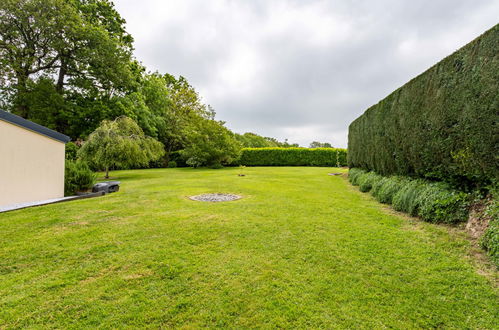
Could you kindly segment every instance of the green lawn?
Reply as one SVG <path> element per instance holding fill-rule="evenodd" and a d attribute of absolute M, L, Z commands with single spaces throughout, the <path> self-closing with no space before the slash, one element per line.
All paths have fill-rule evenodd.
<path fill-rule="evenodd" d="M 63 203 L 0 214 L 0 328 L 69 328 L 176 327 L 195 328 L 199 327 L 338 328 L 497 328 L 499 321 L 499 294 L 493 283 L 498 277 L 481 275 L 469 256 L 471 248 L 464 235 L 445 227 L 413 221 L 397 215 L 349 185 L 345 178 L 326 175 L 337 168 L 245 168 L 246 177 L 239 177 L 237 168 L 217 170 L 171 169 L 125 171 L 110 173 L 122 181 L 121 192 L 103 197 Z M 186 196 L 207 192 L 226 192 L 244 195 L 242 200 L 223 203 L 205 203 L 188 200 Z"/>

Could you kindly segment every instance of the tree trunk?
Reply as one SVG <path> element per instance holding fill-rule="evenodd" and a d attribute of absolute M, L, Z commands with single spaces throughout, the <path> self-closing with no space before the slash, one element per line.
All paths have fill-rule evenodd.
<path fill-rule="evenodd" d="M 25 99 L 27 94 L 27 75 L 22 73 L 18 73 L 17 76 L 16 92 L 15 105 L 15 110 L 16 114 L 26 119 L 28 118 L 29 114 L 29 109 Z"/>
<path fill-rule="evenodd" d="M 61 66 L 59 70 L 58 78 L 56 86 L 56 91 L 60 94 L 62 94 L 64 86 L 64 80 L 67 73 L 67 66 L 65 61 L 64 58 L 61 58 Z"/>
<path fill-rule="evenodd" d="M 105 179 L 109 179 L 109 167 L 107 166 L 106 165 L 105 172 L 106 170 Z"/>

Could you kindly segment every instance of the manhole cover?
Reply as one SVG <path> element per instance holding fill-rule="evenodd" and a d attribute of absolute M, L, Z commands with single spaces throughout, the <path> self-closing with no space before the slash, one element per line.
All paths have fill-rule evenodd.
<path fill-rule="evenodd" d="M 242 196 L 231 194 L 215 193 L 212 193 L 208 194 L 204 194 L 188 197 L 192 200 L 208 202 L 221 202 L 237 200 L 243 197 L 240 197 Z"/>

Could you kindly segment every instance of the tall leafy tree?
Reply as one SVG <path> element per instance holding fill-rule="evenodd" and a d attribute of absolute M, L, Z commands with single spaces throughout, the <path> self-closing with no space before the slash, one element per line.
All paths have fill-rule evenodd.
<path fill-rule="evenodd" d="M 109 169 L 113 167 L 124 168 L 136 166 L 146 166 L 152 161 L 157 160 L 163 156 L 164 152 L 163 144 L 151 137 L 146 136 L 137 123 L 128 117 L 123 116 L 112 121 L 106 120 L 90 135 L 88 139 L 82 146 L 78 152 L 79 157 L 93 165 L 105 170 L 105 177 L 109 179 Z"/>
<path fill-rule="evenodd" d="M 182 149 L 189 143 L 189 134 L 199 128 L 199 122 L 203 119 L 214 119 L 215 115 L 215 111 L 211 107 L 204 104 L 196 90 L 192 87 L 184 77 L 180 76 L 178 79 L 171 75 L 166 74 L 162 77 L 165 81 L 169 97 L 169 102 L 168 109 L 165 114 L 165 124 L 167 128 L 164 132 L 160 139 L 164 144 L 167 153 Z"/>
<path fill-rule="evenodd" d="M 187 164 L 194 167 L 205 166 L 211 166 L 215 167 L 230 164 L 240 156 L 241 148 L 241 144 L 235 139 L 234 134 L 230 130 L 223 126 L 223 123 L 212 119 L 202 119 L 192 126 L 192 130 L 187 138 L 187 143 L 184 150 L 182 150 L 182 154 L 185 159 Z"/>
<path fill-rule="evenodd" d="M 281 146 L 277 140 L 270 138 L 261 136 L 257 134 L 248 132 L 243 134 L 235 134 L 235 138 L 241 143 L 243 147 L 252 148 L 277 147 Z"/>
<path fill-rule="evenodd" d="M 124 29 L 124 21 L 109 0 L 2 0 L 0 4 L 0 74 L 2 94 L 10 97 L 10 104 L 13 111 L 26 118 L 30 118 L 32 103 L 31 89 L 41 77 L 46 79 L 43 86 L 47 87 L 47 79 L 53 82 L 54 87 L 52 93 L 57 93 L 67 100 L 82 95 L 95 97 L 103 94 L 108 96 L 124 92 L 132 81 L 130 63 L 133 39 Z M 65 133 L 68 123 L 64 119 L 72 114 L 64 114 L 68 111 L 75 111 L 74 107 L 63 106 L 56 112 L 61 116 L 55 126 Z"/>

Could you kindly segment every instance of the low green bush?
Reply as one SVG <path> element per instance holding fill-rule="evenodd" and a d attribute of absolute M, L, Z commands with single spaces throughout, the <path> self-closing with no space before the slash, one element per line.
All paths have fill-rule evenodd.
<path fill-rule="evenodd" d="M 356 186 L 360 185 L 358 181 L 361 175 L 367 172 L 363 170 L 358 168 L 351 168 L 353 169 L 349 169 L 348 175 L 349 181 L 350 181 L 352 185 Z"/>
<path fill-rule="evenodd" d="M 373 186 L 371 192 L 376 199 L 381 203 L 392 204 L 393 198 L 398 191 L 410 181 L 402 177 L 394 176 L 392 177 L 388 177 L 377 181 Z"/>
<path fill-rule="evenodd" d="M 425 221 L 437 223 L 456 223 L 467 220 L 469 203 L 470 198 L 468 194 L 457 190 L 451 189 L 449 185 L 441 182 L 435 183 L 425 181 L 417 179 L 411 179 L 398 176 L 388 177 L 384 177 L 374 172 L 366 172 L 355 168 L 349 170 L 349 178 L 353 185 L 358 185 L 361 192 L 370 192 L 380 202 L 389 204 L 393 204 L 394 208 L 399 211 L 403 211 L 414 216 L 418 215 Z"/>
<path fill-rule="evenodd" d="M 417 216 L 419 207 L 419 201 L 418 197 L 421 193 L 424 187 L 424 183 L 420 180 L 407 180 L 394 195 L 392 199 L 392 204 L 395 210 L 407 213 L 413 216 Z"/>
<path fill-rule="evenodd" d="M 359 190 L 363 192 L 369 192 L 372 188 L 373 185 L 378 181 L 382 180 L 384 178 L 374 172 L 367 172 L 365 173 L 360 175 L 358 179 L 359 186 Z"/>
<path fill-rule="evenodd" d="M 214 163 L 216 164 L 213 164 L 209 166 L 208 167 L 208 168 L 213 169 L 221 169 L 225 167 L 223 165 L 219 163 Z"/>
<path fill-rule="evenodd" d="M 181 151 L 174 151 L 169 154 L 169 159 L 170 161 L 174 161 L 176 163 L 177 167 L 188 167 L 188 166 L 185 160 L 182 156 Z"/>
<path fill-rule="evenodd" d="M 445 183 L 430 183 L 425 185 L 418 197 L 418 201 L 419 207 L 418 214 L 424 221 L 439 223 L 456 223 L 468 220 L 469 195 L 465 193 L 450 188 Z"/>
<path fill-rule="evenodd" d="M 382 201 L 378 200 L 379 193 L 383 185 L 385 185 L 388 180 L 389 182 L 390 178 L 388 177 L 383 177 L 375 182 L 374 183 L 370 191 L 373 196 L 379 201 L 381 202 Z"/>
<path fill-rule="evenodd" d="M 177 162 L 172 160 L 170 162 L 169 160 L 167 167 L 170 168 L 176 168 L 177 166 Z"/>
<path fill-rule="evenodd" d="M 76 160 L 77 158 L 77 153 L 80 147 L 73 142 L 67 142 L 65 146 L 65 158 L 68 160 Z"/>
<path fill-rule="evenodd" d="M 96 175 L 90 168 L 86 162 L 77 160 L 79 161 L 66 160 L 65 165 L 65 195 L 68 196 L 73 195 L 77 192 L 84 191 L 90 189 L 94 184 L 96 180 Z"/>
<path fill-rule="evenodd" d="M 237 163 L 240 165 L 251 166 L 346 166 L 347 162 L 347 153 L 346 149 L 332 148 L 243 148 L 241 156 Z"/>

